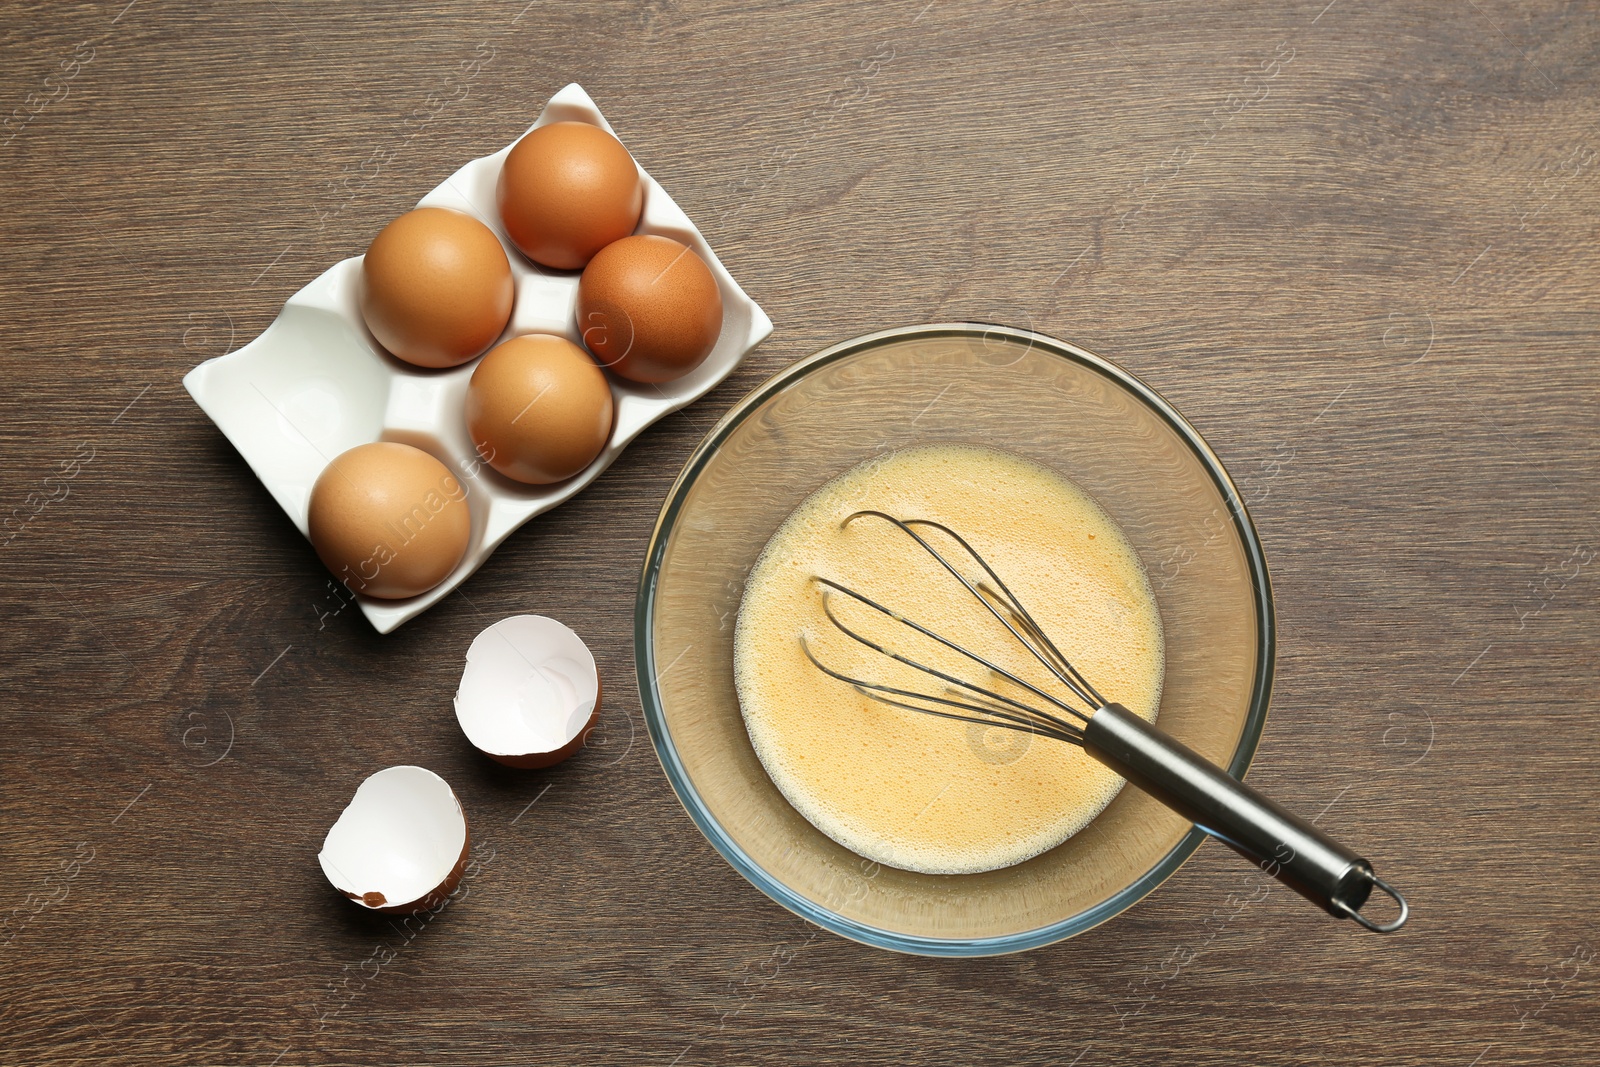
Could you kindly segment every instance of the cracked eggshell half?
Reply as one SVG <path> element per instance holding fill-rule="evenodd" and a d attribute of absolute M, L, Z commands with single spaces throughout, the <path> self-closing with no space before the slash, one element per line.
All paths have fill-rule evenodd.
<path fill-rule="evenodd" d="M 600 683 L 593 656 L 578 634 L 556 620 L 534 614 L 504 618 L 480 633 L 469 648 L 463 676 L 454 701 L 458 721 L 470 742 L 481 752 L 504 765 L 527 769 L 546 768 L 569 758 L 579 750 L 598 721 L 600 710 Z"/>
<path fill-rule="evenodd" d="M 318 858 L 327 880 L 341 893 L 366 908 L 386 913 L 404 913 L 437 908 L 456 889 L 466 866 L 470 844 L 467 823 L 460 802 L 448 784 L 436 774 L 419 766 L 394 766 L 372 774 L 361 785 L 327 835 Z"/>

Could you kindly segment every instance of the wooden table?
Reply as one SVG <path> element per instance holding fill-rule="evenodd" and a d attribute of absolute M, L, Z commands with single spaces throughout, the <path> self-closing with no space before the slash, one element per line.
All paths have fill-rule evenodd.
<path fill-rule="evenodd" d="M 5 532 L 0 872 L 0 1063 L 582 1063 L 1593 1064 L 1600 1055 L 1595 667 L 1600 656 L 1597 395 L 1600 13 L 1588 5 L 1497 0 L 1400 6 L 1366 2 L 807 5 L 298 5 L 120 1 L 12 7 L 4 18 L 0 333 Z M 1089 935 L 1018 956 L 966 962 L 900 957 L 818 932 L 761 896 L 713 853 L 675 801 L 645 738 L 632 668 L 631 613 L 643 547 L 669 483 L 715 416 L 771 373 L 828 343 L 892 325 L 944 320 L 994 320 L 1062 336 L 1121 363 L 1164 393 L 1207 435 L 1246 493 L 1273 568 L 1281 639 L 1275 702 L 1251 780 L 1370 854 L 1416 904 L 1409 929 L 1385 939 L 1328 918 L 1284 890 L 1247 902 L 1238 858 L 1211 843 L 1150 899 Z M 179 384 L 190 366 L 248 342 L 300 285 L 349 254 L 461 163 L 508 143 L 567 81 L 582 83 L 778 327 L 714 394 L 653 428 L 587 492 L 516 534 L 458 594 L 388 637 L 339 603 L 312 551 Z M 529 610 L 559 616 L 591 641 L 608 687 L 605 746 L 547 772 L 506 772 L 467 748 L 449 707 L 467 643 L 490 620 Z M 363 775 L 406 761 L 426 764 L 455 784 L 482 845 L 466 894 L 422 929 L 403 929 L 335 897 L 314 861 L 322 836 Z"/>

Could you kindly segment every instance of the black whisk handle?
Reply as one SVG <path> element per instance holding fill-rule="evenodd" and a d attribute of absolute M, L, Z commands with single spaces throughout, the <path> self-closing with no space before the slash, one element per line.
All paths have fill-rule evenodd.
<path fill-rule="evenodd" d="M 1110 703 L 1096 711 L 1083 729 L 1083 745 L 1089 754 L 1257 864 L 1267 872 L 1338 917 L 1349 917 L 1371 930 L 1390 933 L 1405 923 L 1409 908 L 1400 893 L 1376 876 L 1369 862 L 1204 759 L 1200 755 L 1118 704 Z M 1381 924 L 1359 914 L 1375 886 L 1390 895 L 1400 907 L 1397 918 Z"/>

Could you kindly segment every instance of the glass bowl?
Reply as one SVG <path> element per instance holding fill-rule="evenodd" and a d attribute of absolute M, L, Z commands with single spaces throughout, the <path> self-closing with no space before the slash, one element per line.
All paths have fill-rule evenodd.
<path fill-rule="evenodd" d="M 1087 827 L 1055 848 L 1016 866 L 979 874 L 927 875 L 872 864 L 823 835 L 792 808 L 765 773 L 746 733 L 733 684 L 733 634 L 745 576 L 778 526 L 803 499 L 832 477 L 885 450 L 933 442 L 978 444 L 1017 453 L 1054 469 L 1089 492 L 1126 533 L 1151 577 L 1165 632 L 1165 680 L 1158 720 L 1163 729 L 1237 777 L 1246 771 L 1264 725 L 1273 667 L 1273 612 L 1266 565 L 1251 521 L 1220 461 L 1181 414 L 1137 378 L 1082 349 L 1033 332 L 976 324 L 941 324 L 887 330 L 833 346 L 782 371 L 731 409 L 695 450 L 667 497 L 646 555 L 635 615 L 636 666 L 646 725 L 666 775 L 693 821 L 729 863 L 769 897 L 815 924 L 869 945 L 926 955 L 971 956 L 1020 951 L 1076 935 L 1120 913 L 1169 877 L 1204 839 L 1204 833 L 1136 788 L 1125 788 Z"/>

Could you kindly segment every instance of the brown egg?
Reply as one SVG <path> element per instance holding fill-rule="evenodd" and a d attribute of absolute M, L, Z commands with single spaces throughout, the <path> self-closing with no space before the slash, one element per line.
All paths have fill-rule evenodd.
<path fill-rule="evenodd" d="M 708 266 L 686 245 L 665 237 L 639 234 L 612 243 L 593 258 L 581 277 L 577 305 L 578 325 L 585 343 L 601 363 L 623 377 L 637 382 L 656 383 L 673 380 L 693 370 L 713 348 L 721 330 L 723 306 L 720 291 Z"/>
<path fill-rule="evenodd" d="M 379 598 L 396 599 L 417 595 L 437 585 L 457 566 L 467 550 L 471 523 L 465 488 L 444 464 L 422 450 L 400 443 L 378 442 L 354 447 L 335 458 L 318 478 L 312 490 L 309 507 L 309 536 L 321 560 L 352 591 Z"/>
<path fill-rule="evenodd" d="M 466 213 L 426 206 L 406 213 L 387 225 L 371 243 L 363 262 L 360 307 L 367 325 L 380 344 L 398 358 L 424 368 L 454 367 L 479 355 L 503 333 L 512 313 L 515 291 L 509 261 L 500 241 L 489 228 Z"/>
<path fill-rule="evenodd" d="M 562 270 L 582 269 L 601 248 L 633 232 L 642 213 L 644 192 L 636 164 L 621 143 L 605 130 L 585 122 L 556 122 L 531 131 L 513 147 L 504 162 L 497 186 L 497 203 L 506 232 L 521 251 L 539 264 Z"/>
<path fill-rule="evenodd" d="M 484 460 L 505 476 L 525 483 L 547 484 L 568 479 L 583 470 L 601 453 L 611 433 L 614 413 L 613 399 L 606 377 L 585 351 L 560 336 L 535 334 L 515 337 L 494 348 L 473 371 L 465 404 L 469 435 Z"/>

